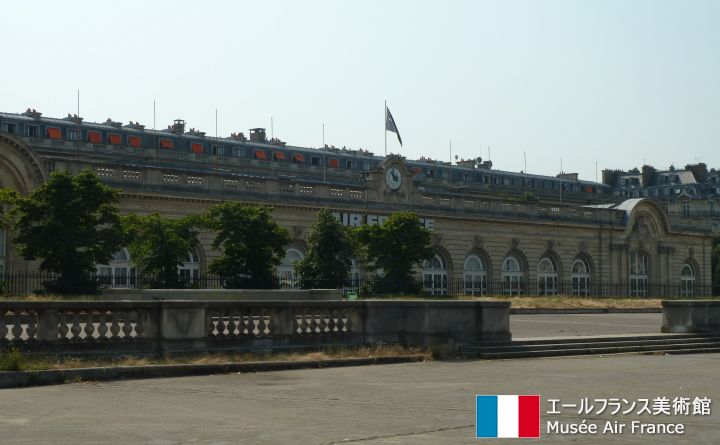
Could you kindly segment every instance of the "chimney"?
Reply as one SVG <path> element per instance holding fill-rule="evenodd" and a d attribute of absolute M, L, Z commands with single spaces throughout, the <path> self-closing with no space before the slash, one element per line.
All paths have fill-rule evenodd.
<path fill-rule="evenodd" d="M 699 163 L 697 164 L 692 164 L 686 165 L 686 169 L 691 171 L 697 182 L 706 183 L 708 176 L 708 171 L 706 163 Z"/>
<path fill-rule="evenodd" d="M 649 165 L 642 165 L 641 187 L 647 187 L 651 185 L 654 178 L 656 172 L 655 168 Z"/>
<path fill-rule="evenodd" d="M 604 169 L 602 172 L 602 183 L 610 186 L 614 186 L 616 181 L 618 177 L 622 171 L 620 170 L 616 170 Z"/>

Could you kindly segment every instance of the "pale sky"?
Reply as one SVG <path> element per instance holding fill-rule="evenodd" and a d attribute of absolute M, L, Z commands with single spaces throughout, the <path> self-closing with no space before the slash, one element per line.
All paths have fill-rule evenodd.
<path fill-rule="evenodd" d="M 164 128 L 176 118 L 186 119 L 188 126 L 215 135 L 215 108 L 220 136 L 254 127 L 269 127 L 272 115 L 275 135 L 292 145 L 320 147 L 324 122 L 326 143 L 384 153 L 384 103 L 386 99 L 403 138 L 404 147 L 388 132 L 388 150 L 414 159 L 425 156 L 449 161 L 449 140 L 455 156 L 487 158 L 489 146 L 495 168 L 520 172 L 525 151 L 529 173 L 555 175 L 562 159 L 565 172 L 579 172 L 582 179 L 595 180 L 595 168 L 630 168 L 647 163 L 663 168 L 701 162 L 720 169 L 720 1 L 226 1 L 5 1 L 0 12 L 0 37 L 3 63 L 0 69 L 0 112 L 21 112 L 30 106 L 53 118 L 76 112 L 78 88 L 80 92 L 80 113 L 87 121 L 130 120 L 153 126 L 153 99 L 157 104 L 157 128 Z"/>

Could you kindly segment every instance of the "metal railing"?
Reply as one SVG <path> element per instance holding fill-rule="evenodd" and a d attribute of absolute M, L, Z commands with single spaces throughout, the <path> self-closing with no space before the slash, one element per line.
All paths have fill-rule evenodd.
<path fill-rule="evenodd" d="M 450 278 L 445 275 L 416 276 L 401 283 L 394 283 L 374 274 L 346 279 L 340 287 L 333 283 L 316 283 L 315 288 L 334 289 L 340 288 L 345 292 L 356 292 L 362 295 L 387 295 L 410 294 L 430 297 L 465 296 L 564 296 L 597 297 L 664 298 L 699 298 L 720 295 L 720 289 L 693 282 L 663 284 L 653 283 L 591 281 L 558 281 L 496 280 L 479 279 L 475 276 Z M 24 295 L 45 293 L 60 276 L 56 274 L 36 273 L 12 273 L 0 274 L 0 295 Z M 138 289 L 167 288 L 153 275 L 93 275 L 87 277 L 96 283 L 98 291 L 106 288 L 121 289 Z M 251 289 L 259 287 L 250 284 L 230 286 L 227 278 L 215 275 L 181 276 L 172 288 L 187 289 Z M 264 288 L 287 290 L 298 290 L 302 288 L 300 279 L 295 275 L 286 272 L 275 276 Z"/>

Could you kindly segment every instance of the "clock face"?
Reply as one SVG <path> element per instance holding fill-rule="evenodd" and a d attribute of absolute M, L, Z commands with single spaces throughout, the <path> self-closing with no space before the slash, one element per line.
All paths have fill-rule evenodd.
<path fill-rule="evenodd" d="M 400 188 L 402 182 L 401 171 L 396 167 L 389 167 L 386 172 L 386 182 L 388 186 L 391 190 L 396 190 Z"/>

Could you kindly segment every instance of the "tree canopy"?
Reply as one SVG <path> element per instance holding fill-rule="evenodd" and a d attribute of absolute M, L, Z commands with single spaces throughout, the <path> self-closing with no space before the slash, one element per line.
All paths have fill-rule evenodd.
<path fill-rule="evenodd" d="M 353 246 L 349 231 L 332 214 L 328 209 L 323 209 L 318 212 L 316 221 L 312 228 L 308 237 L 308 248 L 307 255 L 296 263 L 295 270 L 300 278 L 300 286 L 305 289 L 310 288 L 339 288 L 343 286 L 351 266 L 351 259 L 353 255 Z"/>
<path fill-rule="evenodd" d="M 93 277 L 96 265 L 107 263 L 124 242 L 117 205 L 119 191 L 101 183 L 96 174 L 88 169 L 76 175 L 63 171 L 53 172 L 48 180 L 27 196 L 3 191 L 2 197 L 11 207 L 7 214 L 10 219 L 14 238 L 19 254 L 28 260 L 41 260 L 39 270 L 59 274 L 58 278 L 45 283 L 47 290 L 63 294 L 75 293 L 82 294 L 97 292 L 97 284 Z"/>
<path fill-rule="evenodd" d="M 363 256 L 377 268 L 382 269 L 384 274 L 383 287 L 385 292 L 417 292 L 417 287 L 412 275 L 413 267 L 421 264 L 423 260 L 430 258 L 433 254 L 429 230 L 423 227 L 415 213 L 402 211 L 394 213 L 381 225 L 366 225 L 358 227 L 355 231 Z"/>
<path fill-rule="evenodd" d="M 129 242 L 128 249 L 144 280 L 148 280 L 147 285 L 160 288 L 180 288 L 192 284 L 183 282 L 178 269 L 190 252 L 198 246 L 198 229 L 202 223 L 201 218 L 195 215 L 191 215 L 175 219 L 161 216 L 156 213 L 144 216 L 130 215 L 123 218 L 123 222 Z"/>
<path fill-rule="evenodd" d="M 211 246 L 221 251 L 221 255 L 209 265 L 210 272 L 219 275 L 227 288 L 273 288 L 276 284 L 274 268 L 279 265 L 285 254 L 284 248 L 291 241 L 288 232 L 274 221 L 270 214 L 271 208 L 260 205 L 245 204 L 234 202 L 227 202 L 211 207 L 206 216 L 206 223 L 209 228 L 218 232 Z"/>

